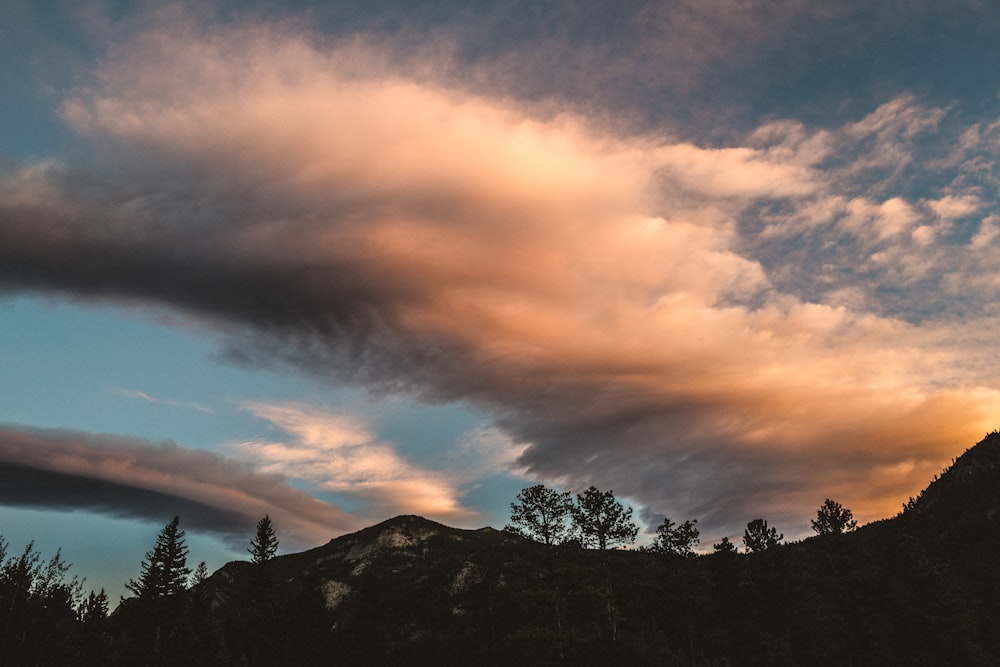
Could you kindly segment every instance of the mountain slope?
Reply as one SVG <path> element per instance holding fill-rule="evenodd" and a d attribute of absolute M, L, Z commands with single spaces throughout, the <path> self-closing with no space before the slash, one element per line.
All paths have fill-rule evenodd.
<path fill-rule="evenodd" d="M 128 656 L 161 655 L 165 664 L 349 664 L 353 665 L 496 664 L 870 665 L 990 665 L 1000 661 L 1000 575 L 996 560 L 1000 528 L 1000 435 L 992 434 L 963 455 L 900 516 L 865 526 L 851 534 L 821 536 L 750 555 L 717 554 L 687 559 L 633 551 L 598 552 L 570 546 L 552 549 L 495 529 L 459 530 L 415 516 L 400 516 L 302 553 L 279 556 L 262 567 L 241 561 L 228 564 L 182 600 L 184 625 L 125 607 L 118 620 L 117 663 L 128 663 Z M 155 632 L 142 633 L 142 628 L 158 623 Z"/>

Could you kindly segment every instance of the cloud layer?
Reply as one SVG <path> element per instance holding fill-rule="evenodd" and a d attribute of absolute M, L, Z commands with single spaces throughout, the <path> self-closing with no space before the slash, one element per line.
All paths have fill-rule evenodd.
<path fill-rule="evenodd" d="M 803 523 L 802 511 L 834 496 L 865 520 L 890 514 L 953 455 L 993 428 L 999 401 L 993 345 L 978 346 L 997 326 L 990 300 L 995 291 L 998 212 L 992 210 L 997 123 L 988 119 L 954 129 L 945 110 L 897 96 L 854 122 L 822 130 L 793 121 L 767 122 L 734 143 L 710 147 L 655 134 L 627 135 L 579 113 L 556 114 L 458 86 L 453 77 L 409 76 L 360 40 L 325 45 L 288 27 L 202 28 L 183 18 L 170 19 L 113 50 L 90 80 L 66 98 L 61 116 L 94 150 L 89 164 L 47 163 L 8 169 L 0 182 L 0 287 L 112 300 L 148 301 L 180 308 L 226 336 L 230 357 L 254 364 L 280 360 L 310 374 L 435 401 L 465 401 L 489 411 L 522 452 L 519 462 L 530 476 L 578 487 L 593 483 L 631 497 L 653 514 L 700 518 L 708 530 L 729 531 L 756 515 Z M 271 461 L 301 458 L 319 475 L 322 461 L 351 468 L 330 477 L 370 483 L 404 469 L 386 452 L 378 470 L 356 469 L 381 451 L 369 442 L 364 456 L 340 460 L 338 451 L 357 442 L 312 441 L 290 414 L 263 408 L 262 415 L 300 437 L 295 448 L 269 449 Z"/>
<path fill-rule="evenodd" d="M 364 521 L 290 486 L 282 475 L 258 472 L 247 463 L 170 443 L 153 443 L 139 439 L 55 429 L 39 429 L 0 424 L 0 502 L 6 505 L 67 511 L 84 510 L 161 523 L 178 514 L 191 529 L 213 533 L 234 544 L 245 545 L 258 518 L 268 513 L 282 532 L 282 540 L 290 546 L 315 546 L 336 534 L 361 527 Z"/>

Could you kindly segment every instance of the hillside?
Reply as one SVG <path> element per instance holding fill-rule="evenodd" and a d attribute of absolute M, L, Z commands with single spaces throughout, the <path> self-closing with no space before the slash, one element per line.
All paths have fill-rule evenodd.
<path fill-rule="evenodd" d="M 632 551 L 608 552 L 605 569 L 599 552 L 571 547 L 551 549 L 496 529 L 458 530 L 415 516 L 397 517 L 305 552 L 277 557 L 261 568 L 242 561 L 228 564 L 176 604 L 183 606 L 182 619 L 125 604 L 113 620 L 112 662 L 127 664 L 155 652 L 167 664 L 499 664 L 866 665 L 988 665 L 1000 660 L 1000 573 L 995 562 L 1000 539 L 1000 435 L 993 433 L 958 459 L 900 516 L 863 527 L 853 533 L 812 538 L 752 555 L 716 554 L 689 559 Z"/>

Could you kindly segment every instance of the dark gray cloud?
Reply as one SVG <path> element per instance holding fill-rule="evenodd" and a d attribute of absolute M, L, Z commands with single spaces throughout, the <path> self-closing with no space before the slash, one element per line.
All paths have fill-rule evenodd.
<path fill-rule="evenodd" d="M 183 517 L 186 525 L 193 530 L 216 534 L 231 542 L 243 545 L 254 526 L 254 520 L 240 512 L 216 507 L 179 496 L 100 479 L 56 472 L 2 461 L 0 465 L 0 504 L 7 506 L 68 512 L 87 511 L 111 516 L 157 522 L 164 522 L 176 515 Z"/>
<path fill-rule="evenodd" d="M 157 443 L 139 439 L 59 429 L 42 429 L 6 424 L 0 426 L 0 504 L 67 511 L 81 510 L 160 523 L 178 514 L 191 529 L 212 533 L 231 543 L 243 545 L 258 518 L 269 513 L 282 528 L 290 545 L 312 546 L 363 523 L 334 506 L 292 488 L 281 475 L 257 473 L 249 464 L 205 451 L 182 447 L 173 443 Z"/>

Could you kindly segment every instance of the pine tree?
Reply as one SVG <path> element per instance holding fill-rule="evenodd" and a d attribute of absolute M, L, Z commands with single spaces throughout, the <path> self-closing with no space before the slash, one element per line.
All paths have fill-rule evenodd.
<path fill-rule="evenodd" d="M 632 522 L 632 509 L 624 507 L 614 496 L 613 491 L 603 492 L 592 486 L 582 494 L 577 494 L 577 502 L 573 508 L 574 522 L 584 544 L 588 546 L 596 546 L 599 550 L 604 584 L 611 641 L 616 640 L 619 616 L 616 604 L 606 557 L 606 550 L 619 544 L 624 545 L 634 543 L 639 527 Z"/>
<path fill-rule="evenodd" d="M 779 534 L 774 527 L 769 527 L 767 521 L 761 518 L 758 518 L 748 523 L 743 538 L 744 544 L 748 552 L 761 552 L 778 545 L 783 538 L 783 534 Z"/>
<path fill-rule="evenodd" d="M 209 575 L 206 563 L 201 560 L 191 576 L 189 588 L 193 588 L 207 579 Z"/>
<path fill-rule="evenodd" d="M 504 529 L 552 547 L 565 542 L 572 534 L 572 526 L 569 521 L 574 507 L 569 492 L 558 492 L 539 484 L 524 489 L 516 496 L 516 502 L 511 503 L 511 521 Z"/>
<path fill-rule="evenodd" d="M 270 560 L 276 555 L 279 543 L 276 537 L 275 531 L 270 520 L 269 515 L 266 515 L 257 522 L 255 536 L 250 545 L 248 551 L 251 555 L 252 562 L 256 564 L 262 564 Z"/>
<path fill-rule="evenodd" d="M 597 547 L 601 552 L 616 545 L 633 544 L 639 528 L 632 522 L 632 508 L 626 509 L 614 496 L 613 491 L 603 492 L 592 486 L 582 494 L 577 494 L 577 503 L 573 509 L 574 521 L 585 545 Z"/>
<path fill-rule="evenodd" d="M 839 534 L 857 529 L 857 522 L 853 518 L 851 510 L 844 508 L 841 504 L 830 499 L 826 499 L 824 503 L 817 511 L 817 518 L 811 522 L 813 530 L 818 534 Z"/>
<path fill-rule="evenodd" d="M 185 533 L 179 529 L 179 517 L 175 516 L 160 532 L 153 549 L 147 553 L 143 562 L 138 580 L 130 580 L 125 586 L 143 600 L 157 600 L 180 593 L 186 589 L 187 579 L 191 571 L 186 565 L 187 549 L 184 539 Z"/>
<path fill-rule="evenodd" d="M 108 648 L 110 641 L 108 633 L 108 596 L 103 588 L 98 592 L 90 591 L 89 595 L 81 602 L 77 610 L 77 616 L 81 629 L 77 660 L 72 664 L 108 664 Z"/>
<path fill-rule="evenodd" d="M 80 606 L 79 613 L 80 621 L 86 626 L 101 623 L 107 619 L 109 606 L 107 594 L 103 588 L 97 594 L 92 590 Z"/>
<path fill-rule="evenodd" d="M 668 518 L 664 518 L 663 523 L 657 528 L 656 537 L 650 547 L 650 551 L 685 556 L 694 556 L 693 548 L 699 543 L 699 537 L 700 533 L 696 526 L 697 520 L 687 520 L 678 526 Z"/>
<path fill-rule="evenodd" d="M 727 536 L 724 536 L 720 542 L 712 545 L 715 552 L 724 553 L 729 553 L 734 554 L 738 552 L 736 545 L 731 542 Z"/>

